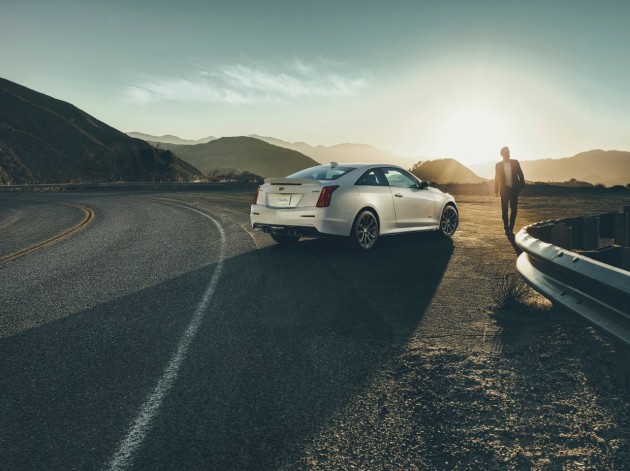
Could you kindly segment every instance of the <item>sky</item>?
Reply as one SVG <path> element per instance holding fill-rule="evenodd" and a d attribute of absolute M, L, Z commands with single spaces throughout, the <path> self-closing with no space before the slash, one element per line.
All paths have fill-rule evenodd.
<path fill-rule="evenodd" d="M 124 132 L 137 131 L 156 135 L 171 134 L 188 139 L 256 134 L 317 145 L 363 143 L 404 155 L 431 158 L 453 157 L 468 165 L 498 159 L 500 147 L 509 146 L 515 159 L 567 157 L 590 149 L 630 150 L 630 1 L 521 1 L 498 0 L 372 1 L 178 1 L 59 1 L 0 0 L 0 76 L 70 103 Z"/>

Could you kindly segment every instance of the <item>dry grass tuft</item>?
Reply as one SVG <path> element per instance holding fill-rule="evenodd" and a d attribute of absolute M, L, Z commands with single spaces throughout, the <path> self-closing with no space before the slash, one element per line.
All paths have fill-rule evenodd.
<path fill-rule="evenodd" d="M 528 285 L 524 282 L 519 274 L 513 273 L 512 274 L 504 275 L 497 283 L 492 292 L 492 299 L 495 307 L 500 310 L 509 310 L 524 305 L 527 298 L 531 295 L 531 291 Z"/>

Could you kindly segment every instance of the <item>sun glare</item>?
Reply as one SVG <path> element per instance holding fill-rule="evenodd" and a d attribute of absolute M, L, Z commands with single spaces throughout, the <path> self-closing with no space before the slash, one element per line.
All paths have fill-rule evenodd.
<path fill-rule="evenodd" d="M 496 159 L 500 148 L 509 144 L 508 128 L 506 123 L 490 110 L 477 107 L 470 107 L 447 115 L 439 122 L 433 148 L 436 156 L 455 158 L 465 165 L 484 162 Z"/>

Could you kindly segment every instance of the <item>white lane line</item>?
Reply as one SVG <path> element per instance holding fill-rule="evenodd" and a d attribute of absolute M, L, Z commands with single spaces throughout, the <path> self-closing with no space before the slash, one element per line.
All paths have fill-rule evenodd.
<path fill-rule="evenodd" d="M 155 388 L 142 405 L 136 418 L 123 441 L 107 465 L 107 470 L 124 470 L 129 468 L 137 451 L 142 444 L 151 426 L 152 421 L 157 415 L 165 397 L 174 383 L 191 344 L 200 326 L 209 303 L 216 289 L 223 267 L 226 236 L 223 229 L 219 222 L 210 216 L 198 210 L 179 204 L 162 201 L 163 203 L 175 205 L 198 213 L 212 221 L 220 233 L 220 249 L 218 262 L 212 277 L 201 299 L 189 324 L 181 338 L 174 354 L 171 358 Z"/>

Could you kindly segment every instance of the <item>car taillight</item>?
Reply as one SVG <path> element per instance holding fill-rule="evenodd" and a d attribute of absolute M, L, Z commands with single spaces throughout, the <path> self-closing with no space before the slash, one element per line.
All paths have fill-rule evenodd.
<path fill-rule="evenodd" d="M 334 185 L 332 186 L 327 186 L 323 187 L 316 205 L 316 207 L 327 207 L 330 205 L 332 193 L 340 186 Z"/>
<path fill-rule="evenodd" d="M 256 192 L 253 199 L 252 204 L 257 204 L 257 202 L 260 190 L 260 186 L 257 186 L 256 191 Z"/>

